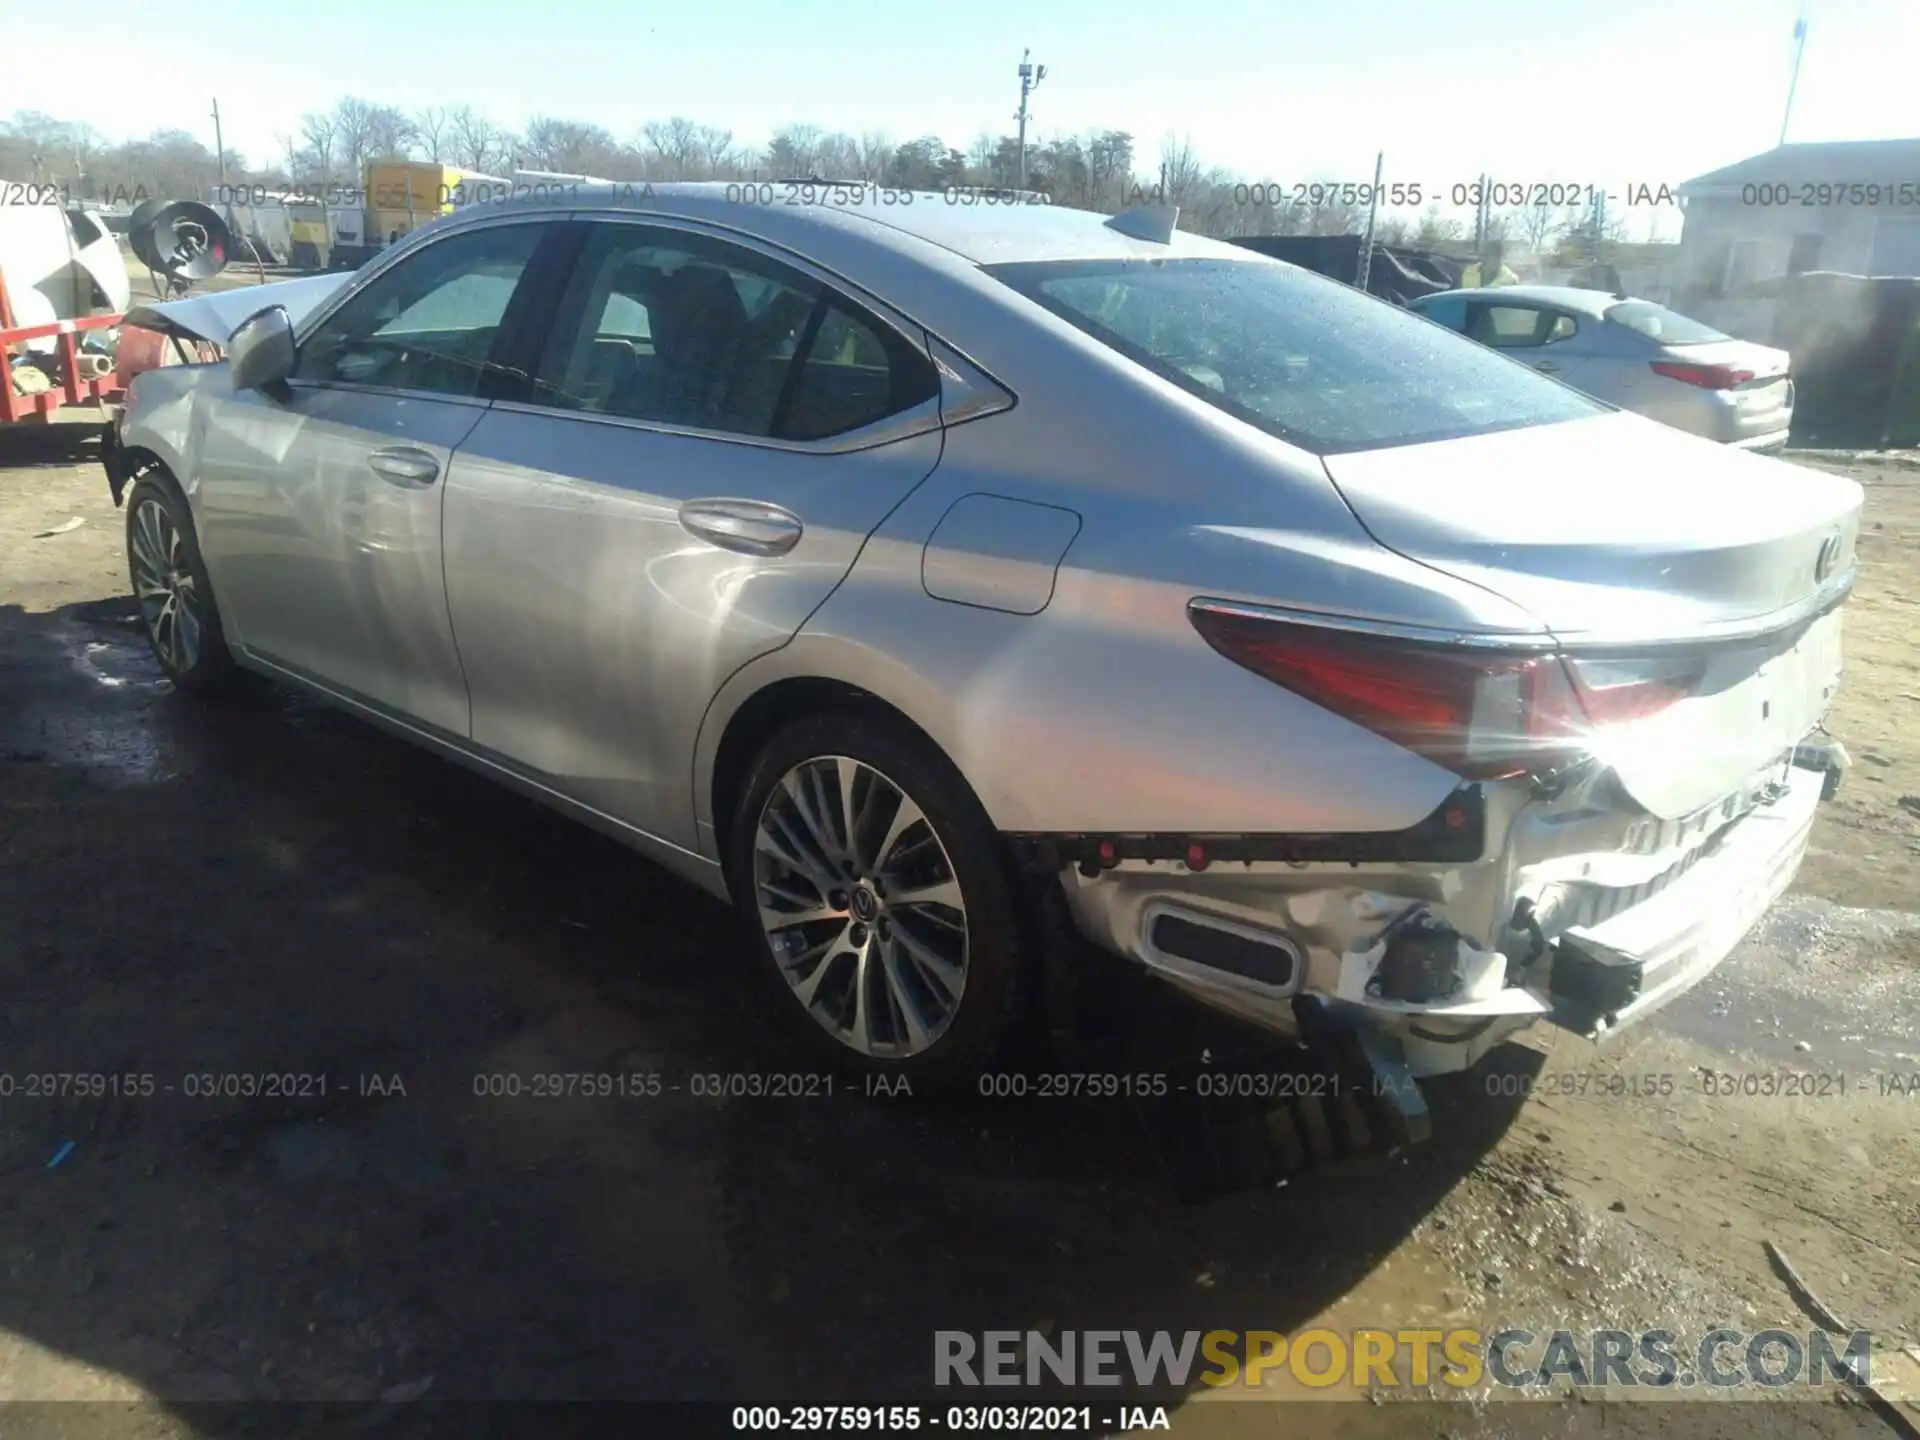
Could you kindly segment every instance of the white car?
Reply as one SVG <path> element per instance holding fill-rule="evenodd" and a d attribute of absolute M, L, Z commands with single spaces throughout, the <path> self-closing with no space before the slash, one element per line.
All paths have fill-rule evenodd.
<path fill-rule="evenodd" d="M 1775 450 L 1787 444 L 1795 401 L 1787 351 L 1733 338 L 1653 302 L 1593 290 L 1545 286 L 1504 286 L 1495 288 L 1446 291 L 1412 300 L 1408 308 L 1608 403 L 1716 441 L 1748 449 Z"/>

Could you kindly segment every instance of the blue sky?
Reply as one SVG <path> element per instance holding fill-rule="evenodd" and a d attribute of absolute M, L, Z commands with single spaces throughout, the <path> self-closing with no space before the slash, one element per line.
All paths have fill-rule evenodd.
<path fill-rule="evenodd" d="M 854 0 L 713 0 L 667 7 L 608 0 L 332 0 L 311 4 L 191 4 L 183 21 L 80 27 L 62 6 L 0 0 L 6 88 L 0 107 L 84 116 L 114 139 L 169 125 L 212 136 L 207 103 L 218 95 L 228 142 L 255 159 L 273 156 L 302 113 L 349 93 L 410 108 L 467 101 L 514 127 L 541 112 L 601 123 L 625 139 L 646 120 L 680 114 L 760 143 L 779 125 L 800 120 L 851 131 L 882 128 L 899 141 L 932 132 L 963 148 L 981 131 L 1011 132 L 1022 46 L 1050 69 L 1033 100 L 1032 132 L 1041 139 L 1106 126 L 1133 131 L 1147 170 L 1165 134 L 1190 136 L 1203 159 L 1251 178 L 1369 180 L 1376 149 L 1387 151 L 1387 177 L 1441 187 L 1484 170 L 1514 181 L 1669 183 L 1771 146 L 1778 136 L 1798 0 L 1604 0 L 1576 5 L 1479 0 L 1448 6 L 1402 0 L 971 0 L 967 4 Z M 1811 29 L 1790 138 L 1810 140 L 1920 135 L 1920 0 L 1807 0 Z"/>

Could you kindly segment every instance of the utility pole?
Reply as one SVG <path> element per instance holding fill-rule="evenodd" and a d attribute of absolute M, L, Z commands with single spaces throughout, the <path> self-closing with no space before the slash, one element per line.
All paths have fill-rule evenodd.
<path fill-rule="evenodd" d="M 1018 69 L 1020 84 L 1020 105 L 1016 115 L 1018 130 L 1017 188 L 1023 192 L 1026 188 L 1027 171 L 1026 148 L 1026 136 L 1029 95 L 1046 76 L 1045 65 L 1034 66 L 1030 61 L 1030 49 L 1023 49 L 1023 57 Z"/>
<path fill-rule="evenodd" d="M 1785 146 L 1802 57 L 1804 53 L 1808 22 L 1803 9 L 1796 21 L 1793 34 L 1795 43 L 1793 63 L 1778 145 Z"/>
<path fill-rule="evenodd" d="M 226 194 L 227 179 L 223 139 L 217 97 L 212 102 L 212 118 L 216 134 L 216 146 L 219 183 L 222 195 Z"/>

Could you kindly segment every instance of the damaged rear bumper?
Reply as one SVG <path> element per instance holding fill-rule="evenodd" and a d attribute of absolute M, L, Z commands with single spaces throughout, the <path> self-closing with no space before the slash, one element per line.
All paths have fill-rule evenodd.
<path fill-rule="evenodd" d="M 1366 1034 L 1382 1040 L 1416 1078 L 1464 1070 L 1503 1040 L 1542 1019 L 1595 1039 L 1628 1027 L 1694 986 L 1725 957 L 1793 879 L 1806 849 L 1815 812 L 1846 762 L 1838 746 L 1802 745 L 1791 758 L 1699 817 L 1672 824 L 1658 848 L 1631 848 L 1647 822 L 1600 807 L 1596 790 L 1549 804 L 1495 790 L 1484 796 L 1487 851 L 1457 863 L 1418 861 L 1184 863 L 1145 859 L 1067 868 L 1062 878 L 1076 922 L 1089 939 L 1132 958 L 1207 1005 L 1291 1037 Z M 1546 831 L 1591 828 L 1575 853 L 1528 853 Z"/>
<path fill-rule="evenodd" d="M 1573 927 L 1554 941 L 1546 986 L 1553 1023 L 1593 1038 L 1603 1038 L 1650 1014 L 1697 983 L 1729 953 L 1791 881 L 1803 857 L 1827 783 L 1826 773 L 1795 767 L 1774 800 L 1750 813 L 1676 882 L 1649 899 L 1598 925 Z"/>

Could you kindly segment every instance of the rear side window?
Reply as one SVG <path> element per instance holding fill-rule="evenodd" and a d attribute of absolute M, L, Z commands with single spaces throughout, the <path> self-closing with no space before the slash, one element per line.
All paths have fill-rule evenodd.
<path fill-rule="evenodd" d="M 1472 318 L 1466 332 L 1481 343 L 1497 349 L 1532 348 L 1571 338 L 1577 331 L 1577 323 L 1571 315 L 1533 307 L 1476 302 L 1468 307 Z"/>
<path fill-rule="evenodd" d="M 1543 328 L 1548 317 L 1543 311 L 1529 307 L 1482 303 L 1474 306 L 1474 317 L 1468 332 L 1471 337 L 1494 348 L 1519 348 L 1536 346 L 1544 342 Z"/>
<path fill-rule="evenodd" d="M 1648 339 L 1667 345 L 1703 344 L 1726 340 L 1730 337 L 1706 325 L 1648 301 L 1630 300 L 1609 307 L 1604 318 Z"/>
<path fill-rule="evenodd" d="M 798 367 L 783 411 L 782 436 L 794 439 L 818 439 L 848 432 L 929 400 L 937 392 L 937 378 L 925 356 L 916 353 L 891 327 L 871 323 L 837 300 L 829 300 Z"/>
<path fill-rule="evenodd" d="M 538 368 L 532 399 L 543 406 L 741 436 L 816 440 L 859 428 L 932 396 L 938 383 L 930 361 L 886 327 L 814 280 L 756 252 L 707 237 L 642 226 L 602 224 L 592 227 Z"/>
<path fill-rule="evenodd" d="M 1348 286 L 1283 264 L 1221 259 L 1043 262 L 992 267 L 989 273 L 1145 368 L 1237 417 L 1315 453 L 1332 454 L 1412 444 L 1582 418 L 1604 412 L 1603 407 L 1484 348 Z"/>

